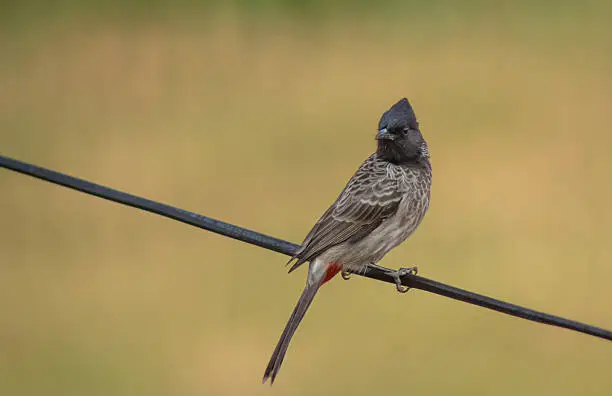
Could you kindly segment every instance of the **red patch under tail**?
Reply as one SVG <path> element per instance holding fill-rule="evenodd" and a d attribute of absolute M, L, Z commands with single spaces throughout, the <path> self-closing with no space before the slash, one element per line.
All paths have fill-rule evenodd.
<path fill-rule="evenodd" d="M 342 266 L 340 263 L 336 262 L 334 263 L 330 263 L 327 269 L 325 277 L 323 280 L 322 284 L 323 284 L 330 280 L 337 274 L 342 270 Z"/>

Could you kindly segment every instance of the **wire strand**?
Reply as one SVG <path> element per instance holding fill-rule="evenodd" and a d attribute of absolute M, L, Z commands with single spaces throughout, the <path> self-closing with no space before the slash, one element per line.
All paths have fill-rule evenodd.
<path fill-rule="evenodd" d="M 296 244 L 221 221 L 155 201 L 133 195 L 48 169 L 0 155 L 0 166 L 33 177 L 105 199 L 153 213 L 273 251 L 292 256 L 298 247 Z M 417 275 L 407 275 L 401 279 L 403 285 L 496 311 L 509 315 L 526 319 L 532 321 L 564 328 L 612 341 L 612 331 L 523 307 L 448 285 Z M 363 273 L 355 274 L 365 277 L 394 284 L 394 278 L 383 270 L 375 268 L 369 268 Z"/>

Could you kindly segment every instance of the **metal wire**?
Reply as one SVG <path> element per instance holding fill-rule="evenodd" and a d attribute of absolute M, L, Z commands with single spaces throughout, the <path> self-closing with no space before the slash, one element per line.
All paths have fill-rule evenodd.
<path fill-rule="evenodd" d="M 299 246 L 287 241 L 273 237 L 168 205 L 126 193 L 48 169 L 0 155 L 0 166 L 30 176 L 92 195 L 153 213 L 251 244 L 291 256 Z M 612 341 L 612 331 L 530 309 L 458 288 L 417 275 L 408 275 L 402 278 L 402 283 L 406 286 L 436 294 L 532 321 L 564 328 Z M 358 275 L 394 284 L 394 279 L 383 270 L 372 268 L 363 273 Z"/>

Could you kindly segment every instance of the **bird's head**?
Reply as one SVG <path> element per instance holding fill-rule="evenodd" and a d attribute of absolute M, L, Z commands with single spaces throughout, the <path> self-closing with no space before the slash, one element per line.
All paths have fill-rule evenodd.
<path fill-rule="evenodd" d="M 429 163 L 429 154 L 428 147 L 419 129 L 419 126 L 414 111 L 406 98 L 403 98 L 395 104 L 387 111 L 383 114 L 380 120 L 376 137 L 378 143 L 377 156 L 380 158 L 395 164 L 421 164 L 425 165 Z"/>

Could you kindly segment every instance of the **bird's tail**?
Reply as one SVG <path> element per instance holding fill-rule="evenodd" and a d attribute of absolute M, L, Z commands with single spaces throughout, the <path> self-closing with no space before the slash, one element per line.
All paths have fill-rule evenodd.
<path fill-rule="evenodd" d="M 303 318 L 307 310 L 311 304 L 321 284 L 321 282 L 307 285 L 299 299 L 297 304 L 282 334 L 265 371 L 263 379 L 264 384 L 269 377 L 272 385 L 279 370 L 292 337 Z"/>

